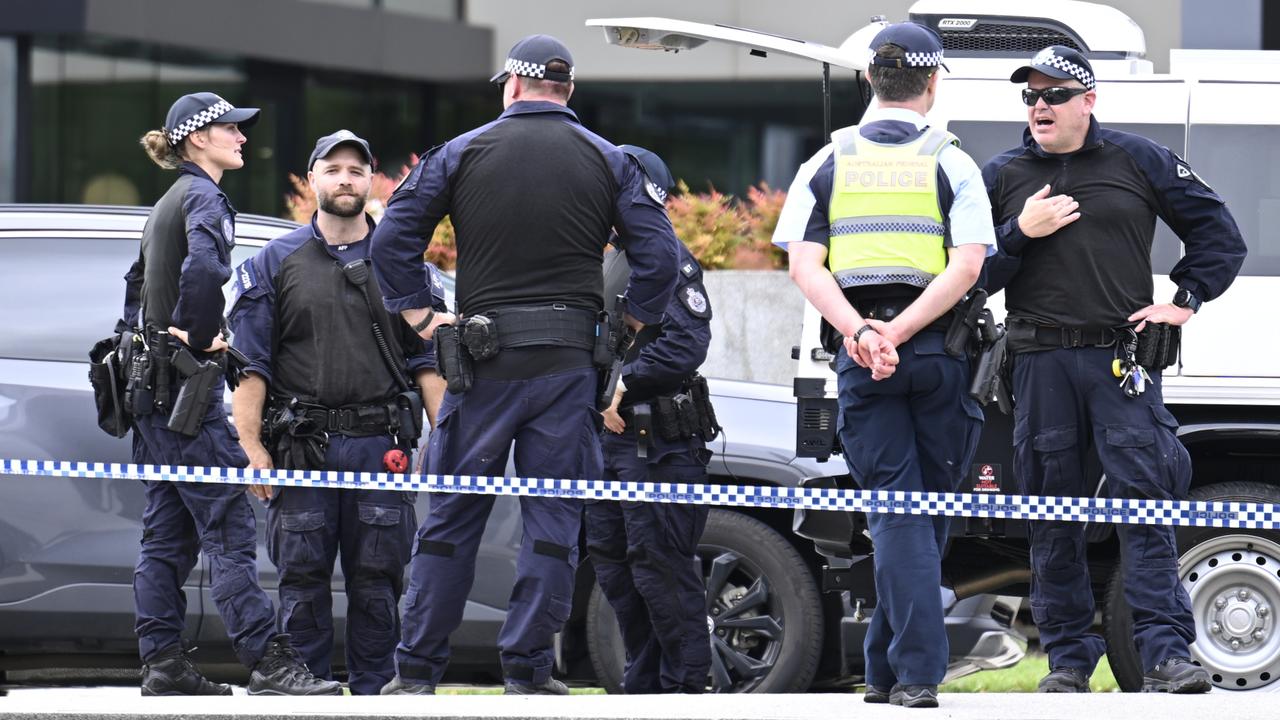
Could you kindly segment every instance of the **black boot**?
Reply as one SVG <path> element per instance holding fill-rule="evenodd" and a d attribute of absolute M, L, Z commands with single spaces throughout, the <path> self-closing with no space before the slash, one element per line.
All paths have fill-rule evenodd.
<path fill-rule="evenodd" d="M 1210 692 L 1211 682 L 1207 671 L 1184 658 L 1170 658 L 1158 664 L 1144 675 L 1143 692 L 1164 692 L 1178 694 L 1196 694 Z"/>
<path fill-rule="evenodd" d="M 905 685 L 899 684 L 892 688 L 889 698 L 889 704 L 910 708 L 938 708 L 937 685 Z"/>
<path fill-rule="evenodd" d="M 249 695 L 279 695 L 298 696 L 321 695 L 342 695 L 342 685 L 338 682 L 315 677 L 303 662 L 297 652 L 291 645 L 287 634 L 277 634 L 269 640 L 265 654 L 252 670 L 248 690 Z"/>
<path fill-rule="evenodd" d="M 569 695 L 569 689 L 564 683 L 554 678 L 550 678 L 545 682 L 539 685 L 528 684 L 508 679 L 504 682 L 504 695 Z"/>
<path fill-rule="evenodd" d="M 224 684 L 215 684 L 206 679 L 193 664 L 179 644 L 174 644 L 160 651 L 147 663 L 143 665 L 141 688 L 141 696 L 232 696 L 232 688 Z"/>
<path fill-rule="evenodd" d="M 407 682 L 398 675 L 381 688 L 380 695 L 435 695 L 435 690 L 434 686 L 428 684 Z"/>
<path fill-rule="evenodd" d="M 1089 680 L 1079 669 L 1064 667 L 1055 668 L 1038 683 L 1037 692 L 1046 693 L 1090 693 Z"/>

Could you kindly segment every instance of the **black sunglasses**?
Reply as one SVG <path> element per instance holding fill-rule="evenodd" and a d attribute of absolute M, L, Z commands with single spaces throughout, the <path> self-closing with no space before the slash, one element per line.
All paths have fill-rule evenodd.
<path fill-rule="evenodd" d="M 1073 88 L 1056 86 L 1042 89 L 1023 88 L 1022 93 L 1023 102 L 1028 106 L 1034 106 L 1039 99 L 1043 98 L 1047 105 L 1058 105 L 1068 102 L 1071 98 L 1089 91 L 1085 88 Z"/>

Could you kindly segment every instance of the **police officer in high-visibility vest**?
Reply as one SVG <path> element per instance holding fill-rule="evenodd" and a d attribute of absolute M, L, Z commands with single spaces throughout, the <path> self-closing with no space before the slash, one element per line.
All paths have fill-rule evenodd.
<path fill-rule="evenodd" d="M 866 490 L 956 492 L 974 453 L 984 416 L 966 392 L 969 376 L 968 359 L 945 353 L 944 338 L 949 312 L 976 283 L 985 257 L 994 251 L 994 234 L 980 171 L 949 133 L 928 126 L 924 117 L 936 99 L 943 52 L 938 35 L 918 24 L 890 24 L 875 37 L 867 77 L 880 102 L 858 125 L 834 132 L 830 143 L 802 165 L 792 185 L 773 240 L 789 249 L 791 276 L 828 324 L 825 341 L 837 356 L 839 410 L 838 431 L 850 474 Z M 940 555 L 949 529 L 946 517 L 870 513 L 878 602 L 866 636 L 866 702 L 936 708 L 936 691 L 949 663 L 940 587 Z"/>

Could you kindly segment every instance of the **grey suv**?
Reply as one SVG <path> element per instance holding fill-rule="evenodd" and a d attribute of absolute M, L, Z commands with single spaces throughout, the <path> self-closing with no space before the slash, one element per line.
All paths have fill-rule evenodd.
<path fill-rule="evenodd" d="M 98 429 L 86 376 L 88 347 L 109 332 L 120 312 L 124 274 L 136 255 L 147 208 L 0 205 L 0 254 L 7 264 L 0 300 L 6 318 L 0 338 L 0 458 L 128 462 L 130 441 L 111 438 Z M 0 672 L 17 668 L 137 666 L 131 576 L 141 535 L 143 485 L 130 481 L 0 476 Z M 713 688 L 733 692 L 790 692 L 855 682 L 862 671 L 860 620 L 849 597 L 819 594 L 822 572 L 819 555 L 792 533 L 790 511 L 714 509 L 700 546 L 708 584 L 708 616 L 713 622 Z M 823 474 L 822 464 L 796 459 L 788 429 L 795 423 L 795 401 L 787 387 L 712 380 L 712 393 L 727 436 L 714 442 L 713 481 L 796 486 L 803 477 Z M 494 646 L 513 578 L 521 531 L 516 500 L 499 497 L 482 542 L 476 578 L 460 629 L 454 636 L 449 680 L 487 682 L 501 677 Z M 589 562 L 580 571 L 573 615 L 558 644 L 558 669 L 565 678 L 618 690 L 623 654 L 612 614 L 596 586 Z M 1022 657 L 1022 641 L 1008 628 L 1016 605 L 1005 598 L 983 595 L 958 601 L 948 594 L 952 676 L 1012 664 Z M 235 681 L 240 672 L 209 594 L 207 568 L 202 562 L 188 580 L 187 639 L 201 648 L 195 658 L 214 673 Z M 296 227 L 291 222 L 240 214 L 233 262 L 238 264 L 271 239 Z M 340 640 L 345 603 L 340 576 L 334 579 L 334 604 Z M 263 546 L 258 553 L 262 582 L 273 589 L 277 579 Z M 430 497 L 418 496 L 418 517 L 425 516 Z"/>

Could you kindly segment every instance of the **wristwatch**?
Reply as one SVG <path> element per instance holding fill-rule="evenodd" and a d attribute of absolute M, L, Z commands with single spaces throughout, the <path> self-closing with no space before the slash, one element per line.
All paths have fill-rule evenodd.
<path fill-rule="evenodd" d="M 1202 300 L 1196 297 L 1189 289 L 1180 287 L 1175 294 L 1172 303 L 1176 307 L 1192 309 L 1193 313 L 1198 312 L 1202 304 Z"/>

